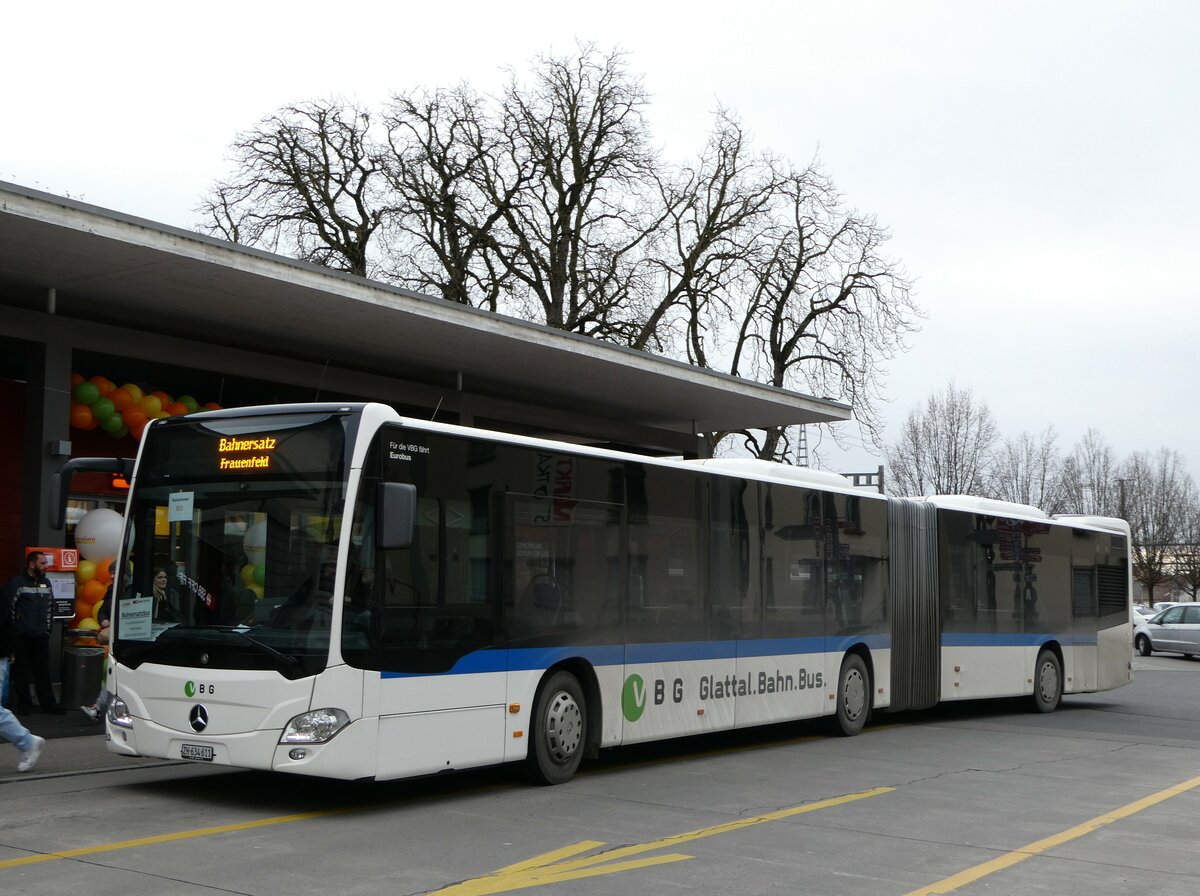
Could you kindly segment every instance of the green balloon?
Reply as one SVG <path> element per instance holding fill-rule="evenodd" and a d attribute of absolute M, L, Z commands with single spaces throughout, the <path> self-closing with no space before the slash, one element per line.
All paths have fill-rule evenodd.
<path fill-rule="evenodd" d="M 114 413 L 100 421 L 100 428 L 111 435 L 118 436 L 120 430 L 125 425 L 122 418 L 119 414 Z"/>
<path fill-rule="evenodd" d="M 253 573 L 253 579 L 254 583 L 261 586 L 265 583 L 265 567 L 261 565 L 255 565 Z"/>
<path fill-rule="evenodd" d="M 89 406 L 91 406 L 100 396 L 99 388 L 93 383 L 89 381 L 85 381 L 75 385 L 73 392 L 73 397 L 76 402 Z"/>
<path fill-rule="evenodd" d="M 128 436 L 130 431 L 127 425 L 122 422 L 122 424 L 118 430 L 118 431 L 110 434 L 115 438 L 122 438 Z"/>
<path fill-rule="evenodd" d="M 107 419 L 116 414 L 115 406 L 111 399 L 101 396 L 95 400 L 91 406 L 92 411 L 95 418 L 102 426 Z"/>
<path fill-rule="evenodd" d="M 195 413 L 199 408 L 199 404 L 194 397 L 185 394 L 178 397 L 176 401 L 185 405 L 188 413 Z"/>

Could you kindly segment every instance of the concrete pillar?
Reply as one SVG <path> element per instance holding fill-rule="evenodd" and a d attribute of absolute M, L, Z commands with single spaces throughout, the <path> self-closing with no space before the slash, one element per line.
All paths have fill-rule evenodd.
<path fill-rule="evenodd" d="M 62 545 L 63 533 L 52 530 L 49 526 L 50 515 L 48 505 L 50 476 L 69 458 L 58 454 L 61 443 L 70 441 L 70 379 L 72 371 L 72 347 L 65 341 L 47 333 L 47 342 L 28 345 L 27 413 L 24 475 L 22 532 L 24 545 L 57 546 Z"/>

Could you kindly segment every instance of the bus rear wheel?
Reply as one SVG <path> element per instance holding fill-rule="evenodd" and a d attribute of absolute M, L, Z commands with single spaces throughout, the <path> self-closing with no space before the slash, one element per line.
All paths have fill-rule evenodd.
<path fill-rule="evenodd" d="M 871 704 L 871 686 L 869 672 L 863 658 L 856 654 L 848 654 L 843 661 L 839 675 L 836 699 L 837 703 L 836 720 L 838 731 L 845 736 L 854 736 L 862 731 L 870 714 Z"/>
<path fill-rule="evenodd" d="M 564 783 L 574 776 L 582 759 L 586 737 L 587 715 L 583 690 L 575 676 L 568 672 L 560 670 L 554 673 L 542 684 L 534 703 L 531 738 L 527 760 L 527 771 L 534 782 L 552 785 Z"/>
<path fill-rule="evenodd" d="M 1057 709 L 1061 701 L 1063 688 L 1061 664 L 1056 654 L 1052 650 L 1044 649 L 1039 653 L 1035 666 L 1034 677 L 1033 706 L 1038 712 L 1049 713 Z"/>

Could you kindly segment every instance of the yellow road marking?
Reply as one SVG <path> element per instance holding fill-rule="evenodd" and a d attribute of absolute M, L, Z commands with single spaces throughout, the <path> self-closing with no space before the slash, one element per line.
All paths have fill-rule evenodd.
<path fill-rule="evenodd" d="M 507 866 L 481 878 L 465 881 L 437 891 L 429 896 L 481 896 L 606 874 L 611 874 L 689 859 L 693 856 L 675 853 L 629 860 L 648 852 L 751 827 L 892 792 L 895 788 L 880 787 L 872 789 L 737 820 L 640 844 L 636 844 L 580 858 L 570 858 L 603 846 L 604 842 L 591 840 L 583 841 Z"/>
<path fill-rule="evenodd" d="M 353 810 L 347 809 L 335 809 L 289 815 L 146 837 L 50 853 L 44 853 L 0 861 L 0 869 L 9 868 L 127 849 L 142 846 L 146 846 L 288 823 L 338 814 Z"/>
<path fill-rule="evenodd" d="M 1041 839 L 997 858 L 981 864 L 935 883 L 911 892 L 905 896 L 929 896 L 948 893 L 996 872 L 1010 867 L 1055 847 L 1076 839 L 1114 822 L 1125 818 L 1200 786 L 1200 777 L 1195 777 L 1109 812 L 1057 834 Z"/>

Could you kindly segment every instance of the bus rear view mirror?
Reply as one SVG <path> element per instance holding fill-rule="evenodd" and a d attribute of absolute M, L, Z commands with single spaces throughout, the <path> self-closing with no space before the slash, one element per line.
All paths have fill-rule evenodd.
<path fill-rule="evenodd" d="M 415 486 L 411 484 L 386 482 L 379 484 L 377 495 L 376 547 L 387 550 L 407 548 L 412 544 L 417 501 Z"/>

